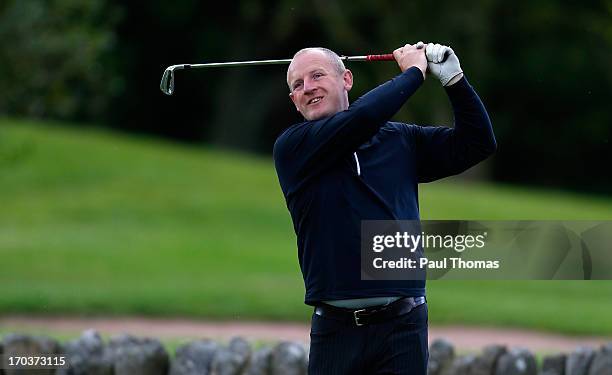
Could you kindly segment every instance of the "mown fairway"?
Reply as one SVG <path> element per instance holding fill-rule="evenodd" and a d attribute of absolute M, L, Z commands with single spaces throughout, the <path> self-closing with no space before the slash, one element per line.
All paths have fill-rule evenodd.
<path fill-rule="evenodd" d="M 297 261 L 294 234 L 270 158 L 233 153 L 202 147 L 189 147 L 153 140 L 114 134 L 83 127 L 75 128 L 52 126 L 4 119 L 0 121 L 0 314 L 18 313 L 99 315 L 120 314 L 174 315 L 221 319 L 306 320 L 312 311 L 303 304 L 303 287 Z M 463 282 L 429 281 L 430 320 L 433 324 L 460 323 L 530 327 L 571 333 L 612 334 L 612 282 L 561 281 L 531 282 Z M 453 180 L 421 186 L 421 209 L 424 219 L 612 219 L 612 200 L 543 190 L 484 184 L 467 184 Z"/>

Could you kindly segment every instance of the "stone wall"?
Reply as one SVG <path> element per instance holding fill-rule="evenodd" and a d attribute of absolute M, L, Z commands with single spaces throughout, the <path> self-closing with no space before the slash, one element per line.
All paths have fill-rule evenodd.
<path fill-rule="evenodd" d="M 84 332 L 79 338 L 62 344 L 48 337 L 35 337 L 17 334 L 6 335 L 0 343 L 0 354 L 17 356 L 31 354 L 64 354 L 70 364 L 69 368 L 50 370 L 22 370 L 10 369 L 0 370 L 0 375 L 26 375 L 30 374 L 45 375 L 156 375 L 303 375 L 307 374 L 308 348 L 301 344 L 293 342 L 283 342 L 255 349 L 245 340 L 239 337 L 234 338 L 226 345 L 207 339 L 192 341 L 178 348 L 172 357 L 158 340 L 124 335 L 115 336 L 105 343 L 97 332 L 90 330 Z M 429 375 L 612 375 L 612 342 L 600 348 L 581 347 L 570 353 L 562 353 L 544 356 L 540 367 L 534 355 L 525 349 L 493 345 L 486 347 L 481 353 L 474 355 L 458 356 L 452 344 L 444 340 L 436 340 L 430 347 Z"/>

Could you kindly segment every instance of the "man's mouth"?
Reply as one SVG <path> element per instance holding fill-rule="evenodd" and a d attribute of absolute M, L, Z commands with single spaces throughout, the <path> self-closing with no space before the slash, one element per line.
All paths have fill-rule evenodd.
<path fill-rule="evenodd" d="M 311 99 L 307 102 L 307 105 L 314 104 L 318 103 L 319 102 L 324 98 L 322 97 L 315 97 Z"/>

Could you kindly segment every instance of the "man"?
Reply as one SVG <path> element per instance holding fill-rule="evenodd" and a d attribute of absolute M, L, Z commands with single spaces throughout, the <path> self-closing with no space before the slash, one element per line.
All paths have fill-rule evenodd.
<path fill-rule="evenodd" d="M 482 103 L 463 75 L 458 58 L 448 46 L 420 43 L 415 46 L 408 44 L 392 52 L 402 74 L 369 92 L 349 106 L 348 94 L 353 84 L 353 76 L 334 52 L 323 48 L 307 48 L 296 53 L 288 69 L 287 76 L 291 101 L 306 120 L 288 128 L 278 138 L 274 147 L 274 160 L 279 180 L 297 235 L 298 257 L 306 288 L 305 303 L 316 307 L 312 317 L 309 374 L 426 374 L 428 354 L 427 339 L 427 310 L 424 280 L 360 280 L 360 225 L 362 220 L 419 220 L 417 184 L 457 174 L 476 164 L 494 152 L 496 145 L 490 121 Z M 388 121 L 424 82 L 427 71 L 441 81 L 453 107 L 455 121 L 454 128 L 409 125 Z"/>

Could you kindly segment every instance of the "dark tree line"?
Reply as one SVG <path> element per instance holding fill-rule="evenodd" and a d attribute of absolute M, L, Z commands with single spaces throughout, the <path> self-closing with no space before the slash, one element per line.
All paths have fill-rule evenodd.
<path fill-rule="evenodd" d="M 178 63 L 287 58 L 304 46 L 326 46 L 342 54 L 382 53 L 417 40 L 438 41 L 454 47 L 471 83 L 476 86 L 490 112 L 501 147 L 492 162 L 492 177 L 497 180 L 611 193 L 612 176 L 605 162 L 610 159 L 612 70 L 610 66 L 612 41 L 612 7 L 609 1 L 565 2 L 545 0 L 520 4 L 483 0 L 466 4 L 445 0 L 432 3 L 351 1 L 233 1 L 223 2 L 175 1 L 123 2 L 116 0 L 6 0 L 0 4 L 0 72 L 4 89 L 0 91 L 0 114 L 65 120 L 113 127 L 132 132 L 151 133 L 188 142 L 203 142 L 269 154 L 276 135 L 290 124 L 300 120 L 286 94 L 285 67 L 275 66 L 177 72 L 175 95 L 166 97 L 157 89 L 164 67 Z M 448 103 L 440 88 L 429 81 L 397 116 L 399 120 L 427 124 L 443 124 L 452 121 Z M 394 63 L 356 64 L 349 66 L 357 76 L 351 99 L 398 73 Z"/>

